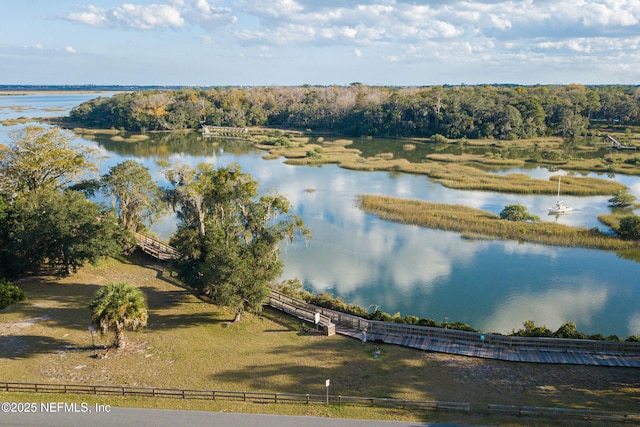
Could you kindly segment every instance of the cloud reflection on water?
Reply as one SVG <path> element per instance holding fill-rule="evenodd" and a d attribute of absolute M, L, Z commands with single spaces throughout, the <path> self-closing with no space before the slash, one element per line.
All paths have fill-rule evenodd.
<path fill-rule="evenodd" d="M 553 288 L 542 291 L 535 291 L 512 294 L 491 314 L 477 325 L 483 330 L 503 333 L 507 333 L 515 329 L 519 329 L 524 321 L 534 320 L 537 326 L 544 325 L 554 332 L 568 320 L 580 325 L 579 330 L 591 328 L 593 316 L 604 308 L 608 300 L 608 288 L 599 284 L 591 283 L 589 278 L 576 279 L 575 277 L 560 278 Z M 575 285 L 577 281 L 581 285 Z"/>

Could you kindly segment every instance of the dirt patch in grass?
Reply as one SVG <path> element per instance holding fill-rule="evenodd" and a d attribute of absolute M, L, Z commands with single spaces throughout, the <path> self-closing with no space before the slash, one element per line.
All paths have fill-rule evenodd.
<path fill-rule="evenodd" d="M 0 310 L 0 377 L 3 381 L 138 386 L 176 388 L 323 394 L 326 379 L 331 378 L 331 394 L 446 401 L 471 402 L 473 411 L 483 411 L 487 403 L 603 409 L 619 411 L 636 411 L 640 405 L 640 369 L 513 363 L 425 352 L 391 345 L 380 345 L 381 355 L 377 360 L 372 357 L 374 345 L 361 346 L 361 341 L 338 336 L 328 337 L 303 330 L 312 326 L 268 308 L 259 316 L 246 316 L 242 322 L 233 325 L 231 311 L 202 301 L 181 286 L 170 270 L 143 257 L 131 260 L 109 260 L 96 267 L 85 267 L 77 274 L 61 280 L 46 276 L 24 279 L 17 282 L 27 293 L 28 300 Z M 127 333 L 128 347 L 122 351 L 104 349 L 111 338 L 94 336 L 95 348 L 88 327 L 90 320 L 88 305 L 100 284 L 125 281 L 140 287 L 147 297 L 150 313 L 148 329 Z"/>

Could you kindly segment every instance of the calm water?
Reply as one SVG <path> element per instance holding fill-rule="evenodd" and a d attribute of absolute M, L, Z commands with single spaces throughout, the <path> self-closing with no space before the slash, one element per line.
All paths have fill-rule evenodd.
<path fill-rule="evenodd" d="M 164 136 L 162 141 L 120 145 L 109 140 L 79 141 L 84 144 L 99 148 L 105 158 L 101 164 L 102 172 L 125 159 L 134 159 L 149 167 L 159 182 L 164 181 L 154 164 L 161 159 L 194 166 L 202 162 L 224 165 L 236 161 L 259 181 L 263 192 L 277 192 L 286 196 L 315 236 L 308 244 L 299 242 L 284 248 L 286 266 L 283 278 L 299 277 L 311 291 L 330 291 L 350 302 L 392 313 L 410 314 L 448 322 L 462 321 L 484 331 L 507 332 L 518 328 L 529 318 L 554 330 L 566 321 L 576 322 L 581 332 L 626 335 L 640 334 L 640 263 L 623 259 L 614 253 L 590 250 L 559 248 L 513 242 L 463 240 L 458 234 L 384 222 L 354 207 L 354 196 L 364 193 L 384 194 L 440 202 L 464 204 L 498 213 L 508 203 L 520 203 L 545 220 L 590 227 L 599 225 L 597 215 L 608 211 L 607 197 L 563 198 L 576 209 L 572 214 L 558 218 L 546 215 L 546 207 L 554 202 L 554 196 L 524 196 L 450 190 L 432 182 L 427 177 L 380 172 L 353 172 L 330 165 L 319 167 L 294 167 L 277 160 L 263 161 L 262 154 L 238 142 L 222 141 L 218 144 L 192 136 Z M 31 106 L 36 112 L 43 105 L 75 105 L 91 96 L 68 98 L 56 94 L 55 99 L 23 97 L 10 100 Z M 157 234 L 167 238 L 174 229 L 173 219 L 169 217 L 152 227 Z M 625 183 L 640 199 L 640 178 L 617 176 L 612 178 Z M 517 170 L 541 179 L 557 173 L 540 168 Z M 0 112 L 7 113 L 5 98 L 0 96 Z M 7 127 L 0 129 L 0 142 L 5 142 Z"/>

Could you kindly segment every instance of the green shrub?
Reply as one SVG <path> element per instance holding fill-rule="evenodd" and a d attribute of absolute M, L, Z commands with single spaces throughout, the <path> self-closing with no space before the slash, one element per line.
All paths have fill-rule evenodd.
<path fill-rule="evenodd" d="M 588 337 L 589 340 L 598 340 L 603 341 L 607 339 L 603 334 L 599 333 L 598 334 L 590 335 Z"/>
<path fill-rule="evenodd" d="M 403 323 L 411 325 L 418 325 L 420 319 L 416 316 L 410 315 L 404 316 Z"/>
<path fill-rule="evenodd" d="M 469 325 L 459 321 L 448 324 L 448 329 L 461 330 L 461 331 L 478 332 L 478 330 L 473 328 Z"/>
<path fill-rule="evenodd" d="M 640 240 L 640 216 L 632 214 L 623 216 L 620 220 L 619 225 L 617 232 L 620 237 L 625 240 Z"/>
<path fill-rule="evenodd" d="M 388 322 L 392 322 L 393 318 L 389 313 L 383 312 L 378 309 L 377 309 L 371 313 L 369 317 L 371 321 L 372 320 Z"/>
<path fill-rule="evenodd" d="M 448 143 L 448 139 L 444 136 L 440 134 L 436 134 L 430 137 L 431 141 L 435 143 Z"/>
<path fill-rule="evenodd" d="M 443 327 L 441 324 L 432 319 L 425 318 L 421 318 L 418 323 L 418 325 L 423 326 L 435 327 L 439 327 L 439 328 Z"/>
<path fill-rule="evenodd" d="M 506 205 L 499 215 L 501 219 L 512 221 L 540 221 L 540 218 L 536 216 L 529 213 L 524 205 L 518 204 L 509 204 L 511 205 Z M 524 233 L 527 229 L 521 228 L 521 233 Z"/>
<path fill-rule="evenodd" d="M 4 308 L 14 303 L 22 301 L 26 299 L 26 295 L 23 290 L 4 279 L 0 279 L 0 309 Z"/>
<path fill-rule="evenodd" d="M 571 322 L 567 322 L 561 326 L 554 334 L 554 338 L 578 339 L 585 339 L 586 335 L 578 331 L 575 323 Z"/>

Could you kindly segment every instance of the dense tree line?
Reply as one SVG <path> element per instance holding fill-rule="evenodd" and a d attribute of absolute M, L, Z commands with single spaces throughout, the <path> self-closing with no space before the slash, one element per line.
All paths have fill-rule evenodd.
<path fill-rule="evenodd" d="M 152 90 L 121 93 L 109 98 L 98 98 L 84 103 L 72 110 L 70 120 L 94 127 L 123 129 L 135 131 L 197 128 L 202 124 L 237 127 L 256 126 L 270 126 L 335 132 L 355 136 L 376 136 L 429 137 L 441 135 L 451 139 L 468 138 L 518 139 L 549 135 L 574 136 L 583 133 L 592 120 L 623 125 L 640 122 L 640 88 L 635 86 L 586 86 L 575 84 L 563 86 L 446 86 L 401 88 L 391 87 L 375 87 L 353 84 L 348 86 L 250 87 L 246 88 L 228 87 L 204 89 Z"/>

